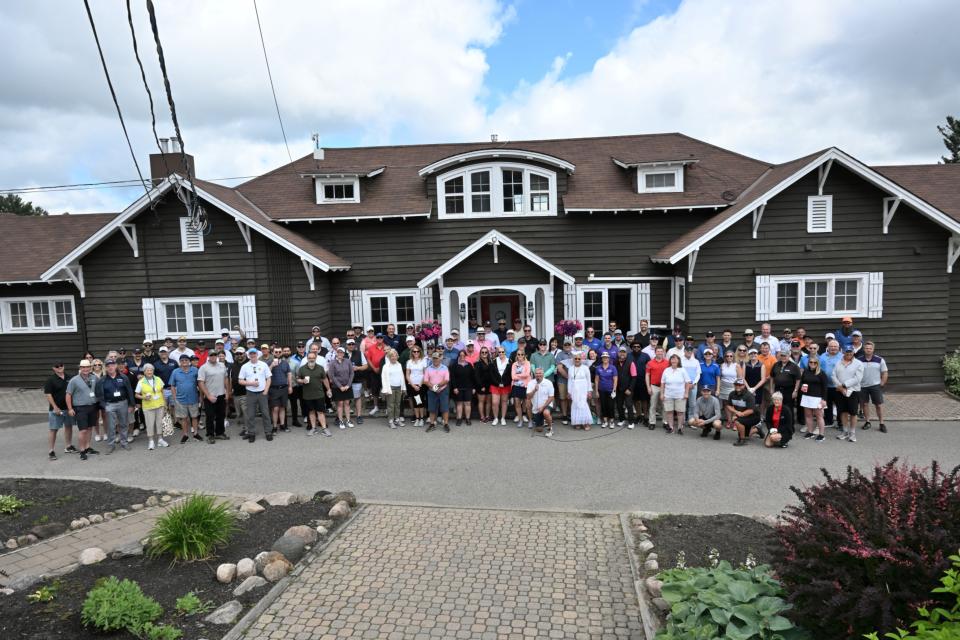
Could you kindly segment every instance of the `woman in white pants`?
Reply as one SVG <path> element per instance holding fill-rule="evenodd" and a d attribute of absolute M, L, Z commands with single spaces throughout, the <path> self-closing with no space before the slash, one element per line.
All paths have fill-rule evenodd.
<path fill-rule="evenodd" d="M 148 450 L 155 450 L 155 444 L 164 447 L 169 446 L 163 438 L 160 432 L 163 413 L 165 408 L 165 402 L 163 393 L 164 387 L 163 381 L 159 377 L 154 375 L 154 365 L 147 363 L 143 369 L 144 377 L 138 381 L 135 391 L 135 397 L 142 402 L 145 429 L 148 441 Z"/>

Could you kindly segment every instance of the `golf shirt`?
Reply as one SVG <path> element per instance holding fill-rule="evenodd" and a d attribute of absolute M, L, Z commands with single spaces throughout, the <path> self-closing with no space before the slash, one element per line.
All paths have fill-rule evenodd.
<path fill-rule="evenodd" d="M 214 364 L 209 360 L 198 370 L 198 381 L 203 381 L 208 392 L 215 397 L 225 396 L 226 392 L 226 376 L 227 370 L 225 365 L 221 363 Z"/>
<path fill-rule="evenodd" d="M 169 380 L 173 371 L 179 368 L 177 364 L 168 359 L 165 364 L 161 359 L 154 363 L 155 374 L 164 382 L 165 387 L 169 387 Z"/>
<path fill-rule="evenodd" d="M 254 363 L 249 361 L 242 365 L 239 374 L 239 380 L 250 381 L 256 381 L 256 384 L 244 386 L 248 392 L 262 392 L 266 389 L 268 376 L 268 366 L 262 362 Z"/>
<path fill-rule="evenodd" d="M 889 371 L 883 358 L 875 354 L 868 360 L 863 354 L 859 354 L 856 358 L 864 363 L 864 371 L 862 381 L 862 387 L 873 387 L 881 384 L 881 374 Z"/>
<path fill-rule="evenodd" d="M 65 395 L 70 395 L 73 407 L 82 406 L 89 406 L 97 404 L 96 392 L 95 392 L 98 379 L 96 375 L 92 373 L 88 375 L 85 381 L 80 373 L 72 377 L 68 384 Z"/>
<path fill-rule="evenodd" d="M 285 359 L 281 359 L 271 370 L 271 387 L 283 387 L 288 386 L 288 374 L 291 373 L 291 368 L 289 364 Z"/>
<path fill-rule="evenodd" d="M 323 382 L 326 377 L 325 370 L 318 360 L 312 368 L 309 363 L 306 361 L 298 368 L 297 377 L 302 378 L 309 377 L 309 381 L 301 384 L 303 399 L 308 400 L 317 400 L 325 397 L 326 391 Z"/>
<path fill-rule="evenodd" d="M 53 374 L 47 380 L 43 389 L 43 393 L 51 395 L 54 403 L 56 407 L 62 410 L 67 410 L 66 399 L 66 395 L 69 382 L 66 378 L 61 378 L 58 374 Z"/>
<path fill-rule="evenodd" d="M 663 372 L 670 366 L 669 361 L 665 359 L 659 361 L 655 359 L 651 359 L 646 366 L 646 372 L 650 377 L 650 382 L 651 386 L 660 386 L 661 384 Z"/>
<path fill-rule="evenodd" d="M 437 367 L 431 364 L 425 368 L 423 382 L 432 390 L 434 385 L 438 385 L 442 386 L 449 383 L 449 369 L 443 364 Z"/>
<path fill-rule="evenodd" d="M 536 412 L 541 407 L 546 408 L 546 403 L 550 397 L 555 395 L 554 387 L 551 381 L 545 378 L 538 383 L 535 378 L 528 383 L 528 397 L 531 399 L 532 411 Z"/>
<path fill-rule="evenodd" d="M 709 365 L 705 362 L 701 364 L 699 386 L 702 387 L 709 387 L 715 390 L 717 389 L 717 382 L 720 375 L 720 367 L 713 360 Z"/>
<path fill-rule="evenodd" d="M 198 369 L 192 366 L 186 371 L 179 368 L 170 375 L 169 386 L 176 388 L 176 402 L 182 405 L 199 404 L 199 393 L 197 387 Z"/>

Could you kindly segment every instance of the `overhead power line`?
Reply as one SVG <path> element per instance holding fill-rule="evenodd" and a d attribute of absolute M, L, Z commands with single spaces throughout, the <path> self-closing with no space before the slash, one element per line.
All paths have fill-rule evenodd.
<path fill-rule="evenodd" d="M 84 0 L 84 3 L 89 22 L 92 30 L 101 63 L 115 108 L 133 161 L 140 181 L 148 197 L 151 201 L 149 187 L 144 179 L 131 142 L 117 97 L 108 69 L 100 42 L 95 23 L 88 0 Z"/>
<path fill-rule="evenodd" d="M 140 179 L 121 180 L 66 184 L 9 188 L 0 188 L 0 194 L 25 194 L 67 191 L 90 190 L 134 187 L 140 184 Z M 214 182 L 255 178 L 257 175 L 211 178 L 206 178 L 207 181 Z"/>
<path fill-rule="evenodd" d="M 156 119 L 154 103 L 151 91 L 146 77 L 145 72 L 139 53 L 138 44 L 132 16 L 131 4 L 130 0 L 126 0 L 126 5 L 128 21 L 136 61 L 140 71 L 141 77 L 148 99 L 152 130 L 156 145 L 158 150 L 167 176 L 172 174 L 166 161 L 166 155 L 163 151 L 159 138 L 156 126 Z"/>
<path fill-rule="evenodd" d="M 268 57 L 256 0 L 253 0 L 253 4 L 264 57 L 270 85 L 281 131 L 290 163 L 294 163 L 285 132 L 271 70 Z"/>

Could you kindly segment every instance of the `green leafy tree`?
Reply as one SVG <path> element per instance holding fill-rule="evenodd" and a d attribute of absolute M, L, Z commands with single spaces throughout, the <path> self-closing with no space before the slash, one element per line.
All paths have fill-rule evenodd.
<path fill-rule="evenodd" d="M 0 213 L 12 213 L 17 215 L 32 216 L 45 216 L 49 213 L 41 207 L 33 205 L 33 203 L 25 201 L 17 194 L 7 194 L 5 195 L 0 195 Z"/>
<path fill-rule="evenodd" d="M 946 118 L 946 126 L 938 125 L 937 129 L 943 137 L 943 142 L 950 154 L 949 156 L 941 156 L 942 163 L 960 163 L 960 120 L 948 115 Z"/>

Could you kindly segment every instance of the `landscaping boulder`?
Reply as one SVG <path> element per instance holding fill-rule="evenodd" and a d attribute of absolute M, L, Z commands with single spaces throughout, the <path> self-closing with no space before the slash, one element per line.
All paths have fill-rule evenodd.
<path fill-rule="evenodd" d="M 216 571 L 216 576 L 218 581 L 224 584 L 228 584 L 233 581 L 237 573 L 237 565 L 230 563 L 224 563 L 219 565 Z"/>
<path fill-rule="evenodd" d="M 297 525 L 287 529 L 284 535 L 297 537 L 302 539 L 306 545 L 313 545 L 317 540 L 318 536 L 316 531 L 310 527 L 305 525 Z"/>
<path fill-rule="evenodd" d="M 642 554 L 646 554 L 650 552 L 654 547 L 654 543 L 649 540 L 642 540 L 637 547 L 638 551 Z"/>
<path fill-rule="evenodd" d="M 297 502 L 297 495 L 291 492 L 276 492 L 268 495 L 264 498 L 270 506 L 288 506 Z"/>
<path fill-rule="evenodd" d="M 346 501 L 339 501 L 330 509 L 328 515 L 334 519 L 344 519 L 350 516 L 351 512 L 351 509 L 349 505 Z"/>
<path fill-rule="evenodd" d="M 243 610 L 243 606 L 238 600 L 232 600 L 222 605 L 206 617 L 204 619 L 205 622 L 217 625 L 232 625 Z"/>
<path fill-rule="evenodd" d="M 320 537 L 324 537 L 328 535 L 329 531 L 326 527 L 322 526 L 317 526 L 316 528 L 316 532 L 319 538 Z"/>
<path fill-rule="evenodd" d="M 644 564 L 644 569 L 647 573 L 656 574 L 659 570 L 659 566 L 657 560 L 648 558 Z"/>
<path fill-rule="evenodd" d="M 7 584 L 6 587 L 15 591 L 25 591 L 42 580 L 42 577 L 37 575 L 22 575 L 12 580 Z"/>
<path fill-rule="evenodd" d="M 658 598 L 653 598 L 652 603 L 660 612 L 665 613 L 669 612 L 671 608 L 670 603 L 661 597 L 656 597 Z"/>
<path fill-rule="evenodd" d="M 121 509 L 116 509 L 114 512 L 115 516 L 120 517 L 124 516 L 129 514 L 131 512 L 129 510 L 120 508 Z"/>
<path fill-rule="evenodd" d="M 323 527 L 330 531 L 334 526 L 334 521 L 330 519 L 321 519 L 313 521 L 319 527 Z"/>
<path fill-rule="evenodd" d="M 270 582 L 276 582 L 283 578 L 292 570 L 292 566 L 290 562 L 284 558 L 280 558 L 269 563 L 263 569 L 263 577 Z"/>
<path fill-rule="evenodd" d="M 262 572 L 265 566 L 271 562 L 280 559 L 286 559 L 282 554 L 276 551 L 269 551 L 267 552 L 262 552 L 255 556 L 254 560 L 258 574 Z"/>
<path fill-rule="evenodd" d="M 91 524 L 99 524 L 104 522 L 104 517 L 99 514 L 93 514 L 88 516 L 88 520 L 89 520 Z"/>
<path fill-rule="evenodd" d="M 297 563 L 303 556 L 305 552 L 305 542 L 300 537 L 284 535 L 276 540 L 272 547 L 272 550 L 282 554 L 287 560 L 293 564 Z"/>
<path fill-rule="evenodd" d="M 98 563 L 104 560 L 107 556 L 103 549 L 96 547 L 92 547 L 84 550 L 80 553 L 79 560 L 80 564 L 85 566 Z"/>
<path fill-rule="evenodd" d="M 256 514 L 264 511 L 266 509 L 256 502 L 247 501 L 240 504 L 239 510 L 244 513 L 251 514 Z"/>
<path fill-rule="evenodd" d="M 251 514 L 247 513 L 243 511 L 237 511 L 235 514 L 235 519 L 241 522 L 249 520 L 251 518 Z"/>
<path fill-rule="evenodd" d="M 21 546 L 26 546 L 34 543 L 38 541 L 38 536 L 31 534 L 25 534 L 17 537 L 17 543 Z"/>
<path fill-rule="evenodd" d="M 233 594 L 236 598 L 248 592 L 268 584 L 268 581 L 262 577 L 254 575 L 248 577 L 239 585 L 234 589 Z"/>
<path fill-rule="evenodd" d="M 16 592 L 13 589 L 9 588 L 0 588 L 0 595 L 7 596 L 11 595 Z"/>
<path fill-rule="evenodd" d="M 106 512 L 102 514 L 104 518 L 104 520 L 111 520 L 117 517 L 116 513 L 115 513 L 111 511 L 110 512 Z"/>
<path fill-rule="evenodd" d="M 69 528 L 72 530 L 76 530 L 84 528 L 90 526 L 90 522 L 88 518 L 83 517 L 72 521 Z"/>
<path fill-rule="evenodd" d="M 57 536 L 67 530 L 67 526 L 61 522 L 49 522 L 46 524 L 39 524 L 32 529 L 29 532 L 43 540 Z"/>
<path fill-rule="evenodd" d="M 148 497 L 145 501 L 145 506 L 149 507 L 153 507 L 159 505 L 159 500 L 158 496 L 153 495 Z"/>
<path fill-rule="evenodd" d="M 108 555 L 112 559 L 118 559 L 142 556 L 144 553 L 144 545 L 139 541 L 133 541 L 120 546 L 114 550 Z"/>
<path fill-rule="evenodd" d="M 17 549 L 19 546 L 19 544 L 15 538 L 9 538 L 5 543 L 5 548 L 9 550 Z"/>
<path fill-rule="evenodd" d="M 237 562 L 237 579 L 244 580 L 252 576 L 255 576 L 257 571 L 256 563 L 251 558 L 243 558 Z"/>
<path fill-rule="evenodd" d="M 173 498 L 169 495 L 164 495 L 160 497 L 160 502 L 163 504 L 167 504 L 171 502 Z"/>
<path fill-rule="evenodd" d="M 662 590 L 663 582 L 653 577 L 648 577 L 645 581 L 646 587 L 652 598 L 658 598 L 662 596 Z"/>
<path fill-rule="evenodd" d="M 332 493 L 328 491 L 322 490 L 316 492 L 313 497 L 313 501 L 320 501 L 322 502 L 324 497 Z"/>
<path fill-rule="evenodd" d="M 135 512 L 137 512 L 141 511 L 145 508 L 143 503 L 137 503 L 131 505 L 131 510 Z"/>
<path fill-rule="evenodd" d="M 358 504 L 356 497 L 354 493 L 350 491 L 343 491 L 335 494 L 332 501 L 335 505 L 338 502 L 342 501 L 346 502 L 351 508 L 355 508 Z"/>

